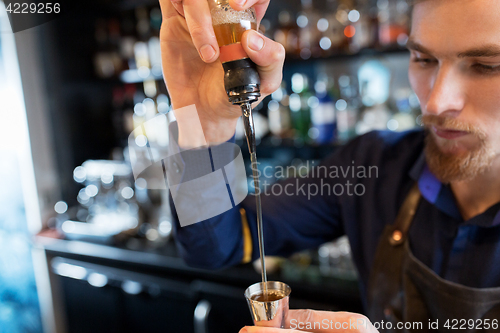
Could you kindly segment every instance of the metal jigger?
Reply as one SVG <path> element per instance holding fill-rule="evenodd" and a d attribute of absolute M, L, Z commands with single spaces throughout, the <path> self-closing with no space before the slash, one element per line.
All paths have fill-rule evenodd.
<path fill-rule="evenodd" d="M 287 284 L 276 281 L 267 281 L 266 286 L 262 282 L 254 284 L 247 288 L 245 292 L 245 297 L 247 301 L 255 326 L 281 328 L 285 328 L 286 320 L 289 308 L 289 296 L 291 292 L 291 288 Z M 274 292 L 283 296 L 283 297 L 277 300 L 267 302 L 252 300 L 252 296 L 263 293 L 266 288 L 268 292 Z"/>

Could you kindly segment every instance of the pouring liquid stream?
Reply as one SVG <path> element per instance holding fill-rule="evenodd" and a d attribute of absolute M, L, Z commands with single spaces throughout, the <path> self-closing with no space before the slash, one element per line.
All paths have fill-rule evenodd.
<path fill-rule="evenodd" d="M 253 178 L 254 182 L 256 203 L 257 223 L 259 247 L 262 279 L 264 286 L 263 294 L 265 299 L 268 294 L 267 287 L 267 275 L 265 261 L 264 239 L 263 234 L 262 208 L 261 204 L 260 185 L 256 152 L 255 131 L 251 106 L 249 102 L 240 104 L 242 110 L 244 126 L 250 155 Z"/>

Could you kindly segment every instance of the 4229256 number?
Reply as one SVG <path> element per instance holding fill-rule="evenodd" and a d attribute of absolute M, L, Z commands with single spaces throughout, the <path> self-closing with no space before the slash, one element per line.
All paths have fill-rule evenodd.
<path fill-rule="evenodd" d="M 476 319 L 478 320 L 470 319 L 469 320 L 463 319 L 451 319 L 453 320 L 448 319 L 444 325 L 445 328 L 449 330 L 456 330 L 471 329 L 480 330 L 484 329 L 486 330 L 493 329 L 495 330 L 499 328 L 499 323 L 498 319 Z"/>
<path fill-rule="evenodd" d="M 6 9 L 7 13 L 12 14 L 50 14 L 54 13 L 57 14 L 61 12 L 61 7 L 60 3 L 9 3 Z"/>

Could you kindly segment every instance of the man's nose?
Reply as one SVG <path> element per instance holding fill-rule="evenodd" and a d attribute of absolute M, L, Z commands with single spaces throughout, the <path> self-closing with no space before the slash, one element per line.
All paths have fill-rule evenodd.
<path fill-rule="evenodd" d="M 446 64 L 439 67 L 434 78 L 426 105 L 426 113 L 429 114 L 440 115 L 445 113 L 450 116 L 457 116 L 462 110 L 464 106 L 464 93 L 462 84 L 458 73 L 449 65 Z"/>

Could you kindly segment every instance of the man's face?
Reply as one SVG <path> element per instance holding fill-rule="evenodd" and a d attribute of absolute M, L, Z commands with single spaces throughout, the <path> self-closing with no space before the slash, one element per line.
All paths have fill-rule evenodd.
<path fill-rule="evenodd" d="M 432 172 L 444 182 L 470 179 L 489 168 L 500 153 L 500 0 L 426 0 L 414 6 L 411 34 L 408 44 L 411 54 L 409 73 L 410 82 L 420 101 L 423 114 L 423 120 L 428 130 L 426 149 L 427 162 Z"/>

